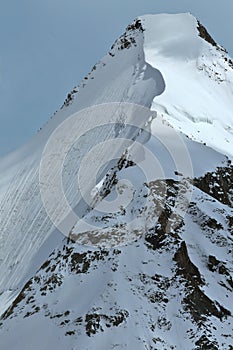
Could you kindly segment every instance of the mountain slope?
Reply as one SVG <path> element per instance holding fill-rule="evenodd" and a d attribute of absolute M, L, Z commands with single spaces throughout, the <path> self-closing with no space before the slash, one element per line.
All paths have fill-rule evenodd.
<path fill-rule="evenodd" d="M 233 215 L 232 114 L 233 65 L 225 51 L 215 43 L 201 24 L 189 14 L 144 16 L 137 19 L 115 43 L 109 52 L 68 96 L 63 106 L 29 143 L 1 162 L 0 197 L 0 249 L 1 269 L 0 273 L 1 343 L 4 349 L 48 349 L 52 347 L 59 349 L 122 349 L 126 348 L 145 349 L 232 349 L 232 219 Z M 65 192 L 71 206 L 79 215 L 79 220 L 66 220 L 62 231 L 68 238 L 63 236 L 54 223 L 62 221 L 63 203 L 57 201 L 54 178 L 59 171 L 59 163 L 63 166 Z M 76 186 L 78 172 L 83 166 L 85 187 L 83 194 Z M 52 195 L 47 199 L 51 206 L 51 213 L 47 209 L 43 196 L 44 183 L 46 188 Z M 91 150 L 103 142 L 108 146 L 92 154 Z M 72 143 L 77 131 L 81 134 L 80 142 Z M 40 177 L 45 159 L 47 177 Z M 113 201 L 119 197 L 125 199 L 127 205 Z M 84 205 L 83 198 L 94 201 Z M 71 115 L 78 112 L 76 119 L 70 119 Z M 63 149 L 67 149 L 63 162 Z M 95 163 L 97 168 L 88 167 Z"/>
<path fill-rule="evenodd" d="M 164 115 L 166 119 L 176 128 L 180 130 L 194 140 L 205 143 L 221 152 L 232 155 L 232 139 L 233 135 L 232 114 L 233 103 L 232 96 L 233 64 L 231 60 L 224 49 L 217 45 L 202 25 L 194 19 L 191 15 L 182 14 L 180 15 L 164 15 L 161 21 L 155 20 L 154 16 L 147 16 L 143 17 L 142 22 L 146 29 L 145 41 L 144 44 L 146 61 L 153 66 L 160 70 L 164 78 L 166 86 L 164 93 L 153 101 L 152 108 Z M 207 127 L 209 132 L 206 132 Z"/>

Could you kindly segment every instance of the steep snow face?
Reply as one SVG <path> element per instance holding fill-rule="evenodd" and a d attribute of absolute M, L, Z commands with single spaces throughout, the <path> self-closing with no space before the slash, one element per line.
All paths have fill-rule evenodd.
<path fill-rule="evenodd" d="M 224 49 L 217 45 L 204 28 L 191 14 L 166 15 L 151 15 L 140 17 L 145 30 L 144 35 L 144 48 L 146 61 L 152 66 L 160 70 L 164 78 L 166 86 L 163 94 L 154 99 L 152 108 L 161 113 L 176 129 L 180 130 L 194 140 L 204 143 L 225 154 L 233 156 L 233 63 Z"/>
<path fill-rule="evenodd" d="M 42 262 L 44 254 L 40 248 L 47 249 L 44 243 L 49 237 L 54 237 L 56 243 L 57 231 L 46 212 L 41 199 L 39 181 L 39 168 L 43 150 L 48 140 L 56 128 L 74 113 L 95 105 L 114 102 L 128 102 L 150 107 L 155 96 L 163 93 L 165 85 L 162 75 L 156 68 L 152 68 L 145 60 L 143 46 L 143 30 L 139 21 L 135 21 L 115 43 L 108 54 L 103 58 L 83 80 L 78 88 L 74 89 L 68 96 L 63 106 L 32 140 L 14 153 L 1 160 L 0 165 L 1 176 L 0 181 L 0 259 L 1 263 L 0 278 L 0 293 L 8 293 L 8 289 L 14 289 L 24 283 L 37 263 Z M 69 153 L 75 164 L 70 161 L 66 168 L 67 172 L 72 174 L 72 180 L 68 181 L 66 189 L 69 195 L 69 200 L 74 206 L 78 206 L 80 197 L 76 187 L 76 177 L 81 160 L 91 147 L 110 138 L 115 137 L 115 127 L 113 124 L 112 128 L 92 130 L 91 134 L 83 135 L 82 146 L 75 149 Z M 55 170 L 51 162 L 47 166 L 48 173 L 52 174 Z M 60 160 L 60 155 L 55 148 L 51 157 Z M 112 115 L 106 112 L 105 124 L 112 121 Z M 79 130 L 81 135 L 86 121 L 79 122 Z M 121 122 L 123 130 L 127 120 L 122 116 Z M 67 233 L 72 227 L 73 223 L 69 222 L 66 228 Z M 124 147 L 118 145 L 119 149 L 124 153 Z M 67 141 L 64 134 L 64 148 Z M 94 160 L 98 165 L 98 155 Z M 63 140 L 63 134 L 58 136 Z M 53 185 L 49 190 L 54 191 Z M 129 139 L 134 136 L 129 134 Z M 79 208 L 82 212 L 85 208 Z M 93 188 L 88 188 L 89 192 Z"/>
<path fill-rule="evenodd" d="M 174 61 L 184 61 L 196 59 L 200 54 L 202 46 L 197 35 L 197 20 L 192 15 L 186 14 L 181 14 L 173 15 L 166 14 L 162 15 L 147 15 L 140 17 L 145 30 L 144 35 L 144 45 L 146 53 L 146 59 L 149 59 L 149 52 L 153 58 L 154 56 L 154 61 L 150 61 L 155 64 L 157 56 L 157 61 L 162 57 Z"/>

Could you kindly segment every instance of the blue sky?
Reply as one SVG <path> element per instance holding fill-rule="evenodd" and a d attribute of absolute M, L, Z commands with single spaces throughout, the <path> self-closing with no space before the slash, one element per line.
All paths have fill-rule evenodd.
<path fill-rule="evenodd" d="M 93 65 L 107 52 L 114 41 L 123 32 L 125 27 L 137 16 L 148 13 L 164 13 L 190 12 L 198 17 L 217 41 L 228 50 L 233 57 L 233 43 L 232 39 L 233 29 L 233 2 L 229 0 L 194 0 L 98 0 L 9 0 L 1 3 L 0 20 L 0 150 L 0 157 L 15 149 L 28 140 L 49 118 L 62 104 L 67 94 L 90 70 Z"/>

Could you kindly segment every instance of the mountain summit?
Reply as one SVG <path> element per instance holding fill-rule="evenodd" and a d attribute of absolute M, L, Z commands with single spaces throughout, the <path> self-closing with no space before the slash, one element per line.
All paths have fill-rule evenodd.
<path fill-rule="evenodd" d="M 206 30 L 192 15 L 186 14 L 145 16 L 140 19 L 145 28 L 144 41 L 144 48 L 146 61 L 162 73 L 166 86 L 164 93 L 153 101 L 152 108 L 164 115 L 174 127 L 180 129 L 193 140 L 204 142 L 209 146 L 232 155 L 232 130 L 232 114 L 233 102 L 232 97 L 233 63 L 224 49 L 213 40 Z M 206 132 L 207 127 L 209 132 Z"/>
<path fill-rule="evenodd" d="M 30 142 L 0 161 L 0 335 L 2 349 L 55 349 L 80 350 L 127 349 L 232 350 L 232 301 L 233 280 L 232 276 L 233 176 L 233 98 L 233 63 L 225 49 L 218 45 L 199 21 L 190 14 L 162 15 L 145 15 L 136 19 L 113 45 L 110 51 L 68 95 L 63 105 Z"/>

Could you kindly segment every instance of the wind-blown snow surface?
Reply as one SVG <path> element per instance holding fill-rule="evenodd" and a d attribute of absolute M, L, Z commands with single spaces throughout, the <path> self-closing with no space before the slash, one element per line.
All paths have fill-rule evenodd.
<path fill-rule="evenodd" d="M 231 302 L 233 285 L 231 272 L 232 260 L 232 172 L 233 128 L 233 64 L 223 49 L 216 44 L 195 18 L 188 14 L 144 16 L 135 21 L 115 43 L 110 51 L 68 96 L 63 106 L 27 145 L 1 161 L 0 166 L 0 309 L 3 316 L 0 330 L 2 349 L 108 349 L 232 349 L 232 307 Z M 134 162 L 127 158 L 120 163 L 114 163 L 108 175 L 118 181 L 127 179 L 134 184 L 130 206 L 102 216 L 97 207 L 86 213 L 76 186 L 77 170 L 82 158 L 92 147 L 117 135 L 114 128 L 92 130 L 71 153 L 65 170 L 72 180 L 65 183 L 71 205 L 80 207 L 87 222 L 96 226 L 96 232 L 80 236 L 79 223 L 68 223 L 66 229 L 77 242 L 68 241 L 52 224 L 43 206 L 39 184 L 39 166 L 44 146 L 54 130 L 72 114 L 94 105 L 111 102 L 126 102 L 139 104 L 158 112 L 158 117 L 151 122 L 152 136 L 145 145 L 157 158 L 164 174 L 162 179 L 152 170 L 147 182 Z M 180 144 L 171 136 L 164 146 L 158 139 L 158 127 L 162 135 L 173 135 L 175 130 L 191 160 L 195 180 L 188 179 L 184 161 L 180 160 L 178 168 L 165 146 L 179 155 Z M 120 189 L 112 182 L 109 188 L 104 174 L 100 182 L 108 193 L 107 200 L 112 200 Z M 123 238 L 131 244 L 113 249 L 107 248 L 105 244 Z M 127 119 L 122 119 L 123 130 L 132 140 L 137 136 L 123 129 Z M 185 196 L 193 185 L 194 190 L 191 202 Z M 130 231 L 128 226 L 133 216 L 136 220 Z M 107 114 L 106 123 L 112 121 L 112 116 Z M 183 219 L 182 205 L 187 214 Z M 85 247 L 94 243 L 95 248 Z M 124 154 L 124 144 L 120 150 Z M 101 192 L 99 184 L 96 190 Z"/>
<path fill-rule="evenodd" d="M 156 16 L 145 16 L 141 18 L 145 31 L 144 49 L 146 61 L 153 66 L 160 70 L 164 78 L 166 86 L 164 93 L 153 101 L 152 108 L 162 113 L 171 124 L 194 140 L 205 143 L 213 148 L 232 155 L 233 153 L 233 118 L 232 114 L 233 108 L 233 63 L 222 48 L 218 46 L 214 46 L 200 37 L 201 33 L 201 26 L 192 15 L 184 14 L 176 15 L 164 15 L 156 20 Z"/>

